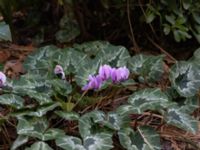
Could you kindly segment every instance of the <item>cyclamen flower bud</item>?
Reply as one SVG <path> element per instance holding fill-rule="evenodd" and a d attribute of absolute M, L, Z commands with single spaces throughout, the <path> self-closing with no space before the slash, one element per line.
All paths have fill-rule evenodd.
<path fill-rule="evenodd" d="M 111 73 L 112 69 L 109 65 L 102 65 L 104 66 L 100 66 L 99 71 L 99 75 L 103 81 L 107 80 L 111 77 Z"/>
<path fill-rule="evenodd" d="M 63 66 L 57 65 L 56 66 L 54 69 L 54 74 L 59 75 L 57 76 L 61 76 L 62 79 L 65 79 L 65 74 L 62 67 Z"/>
<path fill-rule="evenodd" d="M 6 80 L 6 75 L 2 72 L 0 72 L 0 88 L 4 86 L 5 86 Z"/>

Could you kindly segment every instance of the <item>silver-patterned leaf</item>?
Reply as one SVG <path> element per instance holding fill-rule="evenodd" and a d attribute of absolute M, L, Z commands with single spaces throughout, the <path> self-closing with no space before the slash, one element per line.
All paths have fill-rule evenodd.
<path fill-rule="evenodd" d="M 198 121 L 196 120 L 191 116 L 190 115 L 183 112 L 178 109 L 180 108 L 174 107 L 176 108 L 171 108 L 167 110 L 167 111 L 164 115 L 165 119 L 167 123 L 175 126 L 185 130 L 191 132 L 195 134 L 198 130 Z"/>
<path fill-rule="evenodd" d="M 136 92 L 132 95 L 129 97 L 128 102 L 133 106 L 136 111 L 137 109 L 137 113 L 141 114 L 143 112 L 147 110 L 155 110 L 160 111 L 162 107 L 163 108 L 165 108 L 174 103 L 170 103 L 167 96 L 158 88 L 151 88 L 153 89 L 148 88 Z"/>
<path fill-rule="evenodd" d="M 4 95 L 0 95 L 0 104 L 6 105 L 19 109 L 24 107 L 23 103 L 24 103 L 23 97 L 22 99 L 20 96 L 19 96 L 12 94 L 2 94 Z"/>
<path fill-rule="evenodd" d="M 94 131 L 92 130 L 92 126 L 93 126 L 98 123 L 103 122 L 105 120 L 105 116 L 104 112 L 100 111 L 94 111 L 87 113 L 82 116 L 79 120 L 79 131 L 81 136 L 84 137 L 91 135 Z"/>
<path fill-rule="evenodd" d="M 56 145 L 60 147 L 65 150 L 87 150 L 83 147 L 82 142 L 82 140 L 76 137 L 70 136 L 66 136 L 68 135 L 62 137 L 58 137 L 56 140 Z"/>
<path fill-rule="evenodd" d="M 129 69 L 134 73 L 140 75 L 145 79 L 150 82 L 158 81 L 161 77 L 164 71 L 163 68 L 163 56 L 151 56 L 139 54 L 132 57 L 129 61 Z"/>
<path fill-rule="evenodd" d="M 177 91 L 181 96 L 187 97 L 191 97 L 195 95 L 198 91 L 200 87 L 200 66 L 198 66 L 195 64 L 191 62 L 179 61 L 181 62 L 177 62 L 171 69 L 170 74 L 170 78 L 172 85 Z"/>
<path fill-rule="evenodd" d="M 11 150 L 15 150 L 19 147 L 27 142 L 28 142 L 28 136 L 23 135 L 19 135 L 15 141 L 13 143 L 11 147 Z"/>
<path fill-rule="evenodd" d="M 187 97 L 185 101 L 183 107 L 182 105 L 180 109 L 183 113 L 184 112 L 188 114 L 192 114 L 195 110 L 199 108 L 199 97 L 196 95 L 192 97 Z"/>
<path fill-rule="evenodd" d="M 98 133 L 98 134 L 86 136 L 84 139 L 84 140 L 83 144 L 86 150 L 109 150 L 113 148 L 112 141 L 112 134 L 106 133 Z"/>
<path fill-rule="evenodd" d="M 30 148 L 26 148 L 25 150 L 53 150 L 47 143 L 43 142 L 39 141 L 41 142 L 37 142 L 33 144 L 32 144 Z"/>
<path fill-rule="evenodd" d="M 79 120 L 80 116 L 78 113 L 74 112 L 69 112 L 59 111 L 54 112 L 60 117 L 65 119 L 68 120 L 72 120 L 70 121 L 75 120 Z"/>
<path fill-rule="evenodd" d="M 160 140 L 159 134 L 152 128 L 151 127 L 143 126 L 137 128 L 137 131 L 132 130 L 134 129 L 129 128 L 125 128 L 119 131 L 118 134 L 120 142 L 121 145 L 128 150 L 159 150 L 161 149 Z"/>
<path fill-rule="evenodd" d="M 102 60 L 100 61 L 105 64 L 110 64 L 111 66 L 115 66 L 119 67 L 123 66 L 127 66 L 128 58 L 129 60 L 130 56 L 127 49 L 125 47 L 121 46 L 117 46 L 113 45 L 108 42 L 104 41 L 92 41 L 94 42 L 89 42 L 79 45 L 74 45 L 74 48 L 80 51 L 82 51 L 86 53 L 91 59 L 96 59 L 96 61 Z"/>

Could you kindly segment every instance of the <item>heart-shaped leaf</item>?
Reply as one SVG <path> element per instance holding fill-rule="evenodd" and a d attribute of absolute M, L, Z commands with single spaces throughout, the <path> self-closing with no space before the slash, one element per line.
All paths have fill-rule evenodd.
<path fill-rule="evenodd" d="M 181 62 L 177 62 L 171 69 L 170 74 L 170 78 L 172 85 L 177 91 L 181 96 L 187 97 L 191 97 L 195 95 L 198 91 L 200 87 L 200 66 L 198 66 L 195 64 L 191 62 L 179 61 Z"/>
<path fill-rule="evenodd" d="M 25 150 L 53 150 L 49 145 L 44 142 L 37 142 L 33 144 L 33 146 L 32 144 L 30 148 L 26 148 Z"/>
<path fill-rule="evenodd" d="M 138 127 L 136 132 L 132 130 L 134 129 L 129 128 L 125 128 L 119 131 L 118 134 L 121 145 L 128 150 L 160 150 L 160 139 L 159 135 L 153 128 L 145 126 L 141 126 L 143 127 Z"/>

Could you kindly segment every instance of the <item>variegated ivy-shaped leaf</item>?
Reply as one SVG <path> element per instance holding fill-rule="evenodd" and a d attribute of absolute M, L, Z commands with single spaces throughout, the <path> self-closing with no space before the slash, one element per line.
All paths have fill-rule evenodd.
<path fill-rule="evenodd" d="M 64 136 L 57 139 L 56 142 L 57 146 L 58 146 L 64 149 L 65 150 L 109 150 L 113 148 L 112 141 L 112 134 L 104 133 L 103 132 L 101 133 L 87 136 L 83 139 L 83 143 L 82 140 L 76 137 L 70 136 Z"/>
<path fill-rule="evenodd" d="M 192 114 L 195 110 L 199 108 L 199 99 L 198 95 L 194 95 L 196 96 L 186 98 L 186 100 L 184 102 L 183 107 L 182 105 L 180 109 L 181 111 L 182 112 L 183 112 L 187 114 Z"/>
<path fill-rule="evenodd" d="M 87 136 L 82 140 L 84 141 L 83 144 L 86 150 L 109 150 L 113 148 L 112 141 L 112 134 L 106 133 L 102 133 L 104 132 L 92 135 Z"/>
<path fill-rule="evenodd" d="M 194 133 L 195 135 L 198 130 L 198 121 L 193 118 L 190 115 L 183 112 L 177 107 L 173 107 L 175 108 L 171 108 L 167 110 L 167 111 L 164 115 L 165 119 L 167 123 L 173 125 L 182 129 L 193 133 Z"/>
<path fill-rule="evenodd" d="M 16 111 L 12 113 L 11 114 L 11 115 L 16 117 L 29 116 L 40 117 L 44 116 L 47 112 L 53 110 L 57 107 L 61 105 L 57 102 L 56 103 L 54 102 L 46 105 L 45 105 L 37 107 L 37 109 L 33 110 L 31 109 L 32 107 L 30 106 L 28 107 L 27 105 L 26 107 L 31 108 L 30 109 L 29 109 L 22 110 Z"/>
<path fill-rule="evenodd" d="M 136 111 L 137 109 L 137 113 L 141 114 L 143 112 L 147 110 L 157 110 L 159 111 L 163 109 L 161 108 L 166 108 L 173 104 L 169 101 L 167 96 L 158 88 L 148 89 L 149 88 L 142 90 L 136 92 L 132 95 L 129 97 L 128 102 L 129 103 L 133 106 Z"/>
<path fill-rule="evenodd" d="M 129 122 L 130 122 L 129 116 L 121 116 L 115 112 L 110 112 L 105 115 L 105 120 L 102 122 L 104 126 L 106 126 L 111 129 L 116 130 L 120 130 L 122 127 L 129 126 Z"/>
<path fill-rule="evenodd" d="M 192 58 L 189 60 L 194 61 L 198 61 L 199 63 L 200 59 L 200 48 L 196 49 L 194 53 Z"/>
<path fill-rule="evenodd" d="M 60 117 L 65 119 L 68 120 L 72 121 L 75 120 L 79 120 L 80 116 L 78 113 L 74 112 L 69 112 L 59 111 L 54 112 Z"/>
<path fill-rule="evenodd" d="M 51 103 L 50 102 L 52 101 L 50 97 L 52 96 L 52 91 L 51 86 L 53 85 L 49 84 L 48 80 L 45 80 L 44 78 L 36 76 L 33 76 L 29 74 L 25 74 L 27 75 L 21 76 L 22 77 L 18 80 L 13 80 L 15 81 L 11 82 L 9 86 L 11 86 L 13 91 L 13 92 L 17 93 L 22 96 L 27 95 L 31 98 L 33 98 L 41 104 Z"/>
<path fill-rule="evenodd" d="M 118 134 L 120 142 L 121 145 L 128 150 L 159 150 L 161 149 L 160 140 L 159 134 L 152 128 L 147 126 L 137 127 L 137 131 L 132 130 L 134 129 L 129 128 L 125 128 L 119 131 Z"/>
<path fill-rule="evenodd" d="M 19 135 L 15 141 L 14 141 L 12 145 L 11 150 L 15 150 L 19 147 L 27 142 L 28 142 L 28 136 L 23 135 Z"/>
<path fill-rule="evenodd" d="M 50 81 L 49 81 L 52 86 L 53 90 L 61 95 L 67 96 L 70 92 L 71 94 L 72 88 L 71 86 L 67 81 L 59 79 L 55 79 Z"/>
<path fill-rule="evenodd" d="M 52 73 L 53 72 L 49 72 L 56 66 L 53 63 L 53 58 L 59 50 L 60 49 L 54 46 L 46 46 L 41 48 L 40 48 L 33 53 L 29 55 L 26 59 L 24 63 L 24 66 L 27 71 L 35 74 L 39 74 L 45 76 Z"/>
<path fill-rule="evenodd" d="M 100 65 L 100 61 L 92 60 L 88 59 L 90 60 L 85 61 L 84 64 L 82 64 L 80 69 L 78 71 L 75 77 L 76 81 L 77 84 L 82 87 L 87 84 L 89 75 L 94 75 L 96 74 L 98 69 Z"/>
<path fill-rule="evenodd" d="M 110 42 L 102 41 L 92 41 L 94 42 L 89 42 L 78 45 L 79 44 L 74 45 L 74 48 L 80 51 L 84 51 L 91 59 L 96 59 L 96 61 L 101 60 L 101 62 L 105 64 L 109 64 L 112 66 L 116 66 L 118 67 L 123 66 L 127 66 L 127 62 L 130 57 L 130 56 L 127 49 L 125 47 L 121 46 L 115 46 L 109 43 Z"/>
<path fill-rule="evenodd" d="M 59 129 L 51 128 L 48 129 L 48 123 L 46 119 L 44 118 L 38 118 L 27 120 L 21 117 L 19 119 L 18 117 L 17 133 L 20 135 L 25 135 L 30 137 L 34 137 L 44 141 L 51 140 L 55 139 L 60 136 L 64 136 L 65 132 Z"/>
<path fill-rule="evenodd" d="M 93 111 L 89 113 L 87 113 L 80 118 L 79 121 L 79 131 L 82 137 L 85 137 L 92 134 L 93 133 L 97 133 L 101 130 L 102 130 L 106 127 L 113 130 L 120 130 L 121 128 L 129 126 L 130 119 L 128 115 L 126 116 L 122 116 L 118 114 L 115 112 L 110 112 L 106 114 L 104 112 L 100 111 Z M 97 129 L 99 130 L 94 130 L 95 127 L 99 128 Z"/>
<path fill-rule="evenodd" d="M 143 78 L 144 79 L 150 82 L 158 81 L 161 77 L 164 71 L 163 68 L 163 56 L 149 56 L 140 54 L 132 57 L 129 61 L 129 69 L 134 73 L 142 76 Z"/>
<path fill-rule="evenodd" d="M 85 61 L 89 59 L 87 55 L 82 52 L 80 52 L 72 48 L 66 48 L 64 49 L 63 49 L 57 53 L 55 54 L 54 58 L 53 58 L 56 63 L 62 66 L 65 73 L 68 74 L 72 73 L 75 74 L 79 69 L 80 68 L 85 64 Z"/>
<path fill-rule="evenodd" d="M 56 145 L 60 147 L 65 150 L 87 150 L 83 147 L 82 142 L 82 140 L 76 137 L 70 136 L 65 136 L 61 137 L 58 137 L 56 140 Z"/>
<path fill-rule="evenodd" d="M 172 85 L 177 91 L 181 96 L 187 97 L 191 97 L 195 95 L 198 91 L 200 87 L 200 66 L 199 66 L 194 63 L 190 62 L 180 61 L 181 62 L 177 62 L 171 69 L 170 74 L 170 78 Z"/>
<path fill-rule="evenodd" d="M 104 112 L 100 111 L 92 111 L 92 112 L 84 114 L 79 120 L 79 131 L 81 136 L 84 137 L 91 135 L 94 132 L 96 132 L 92 130 L 92 126 L 97 125 L 97 123 L 103 122 L 105 117 L 105 116 Z"/>
<path fill-rule="evenodd" d="M 39 141 L 41 142 L 37 142 L 33 144 L 32 144 L 30 148 L 26 148 L 25 150 L 53 150 L 47 143 L 43 142 Z"/>
<path fill-rule="evenodd" d="M 20 96 L 19 96 L 12 94 L 2 94 L 4 95 L 0 95 L 0 104 L 6 105 L 19 109 L 24 107 L 23 103 L 24 103 L 23 97 L 22 99 Z"/>

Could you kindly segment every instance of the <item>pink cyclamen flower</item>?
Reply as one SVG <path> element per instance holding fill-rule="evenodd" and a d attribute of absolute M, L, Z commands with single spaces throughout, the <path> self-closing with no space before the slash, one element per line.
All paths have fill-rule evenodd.
<path fill-rule="evenodd" d="M 83 87 L 82 90 L 84 91 L 92 89 L 95 89 L 96 90 L 100 88 L 102 84 L 102 80 L 100 76 L 99 75 L 95 76 L 89 75 L 88 80 L 89 78 L 89 80 L 88 84 Z"/>
<path fill-rule="evenodd" d="M 6 75 L 2 72 L 0 72 L 0 87 L 1 87 L 5 86 L 6 80 Z"/>
<path fill-rule="evenodd" d="M 109 65 L 102 65 L 104 66 L 100 66 L 99 71 L 99 75 L 103 81 L 107 80 L 111 77 L 111 73 L 112 69 Z"/>
<path fill-rule="evenodd" d="M 117 69 L 115 68 L 113 68 L 111 72 L 111 78 L 114 83 L 120 82 L 128 79 L 130 73 L 128 69 L 125 67 L 121 67 Z"/>
<path fill-rule="evenodd" d="M 63 66 L 57 65 L 56 66 L 54 69 L 54 74 L 59 75 L 60 75 L 62 79 L 65 79 L 65 74 L 62 67 Z"/>

